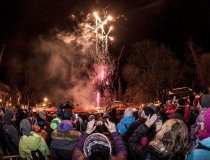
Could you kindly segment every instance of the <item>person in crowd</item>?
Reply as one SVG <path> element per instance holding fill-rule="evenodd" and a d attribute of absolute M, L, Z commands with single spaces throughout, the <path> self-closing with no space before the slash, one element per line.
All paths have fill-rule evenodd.
<path fill-rule="evenodd" d="M 183 121 L 189 126 L 188 124 L 190 123 L 191 109 L 190 109 L 193 104 L 193 100 L 195 99 L 195 96 L 188 96 L 185 102 L 184 109 Z"/>
<path fill-rule="evenodd" d="M 176 108 L 173 103 L 169 103 L 166 107 L 166 115 L 170 115 L 175 113 L 176 112 Z"/>
<path fill-rule="evenodd" d="M 209 108 L 210 106 L 210 94 L 203 94 L 201 97 L 201 104 L 202 108 Z"/>
<path fill-rule="evenodd" d="M 190 109 L 190 114 L 188 124 L 189 127 L 195 124 L 197 116 L 198 116 L 199 112 L 198 108 L 197 107 L 198 104 L 200 100 L 200 96 L 198 95 L 196 95 L 193 100 L 191 98 L 190 107 L 189 105 Z"/>
<path fill-rule="evenodd" d="M 28 117 L 27 116 L 26 114 L 23 120 L 22 118 L 22 121 L 20 123 L 20 133 L 23 135 L 28 135 L 32 130 L 32 124 Z"/>
<path fill-rule="evenodd" d="M 39 111 L 41 112 L 38 112 L 37 124 L 42 128 L 40 129 L 46 129 L 46 125 L 45 121 L 47 117 L 45 112 L 43 111 Z"/>
<path fill-rule="evenodd" d="M 19 130 L 16 125 L 15 123 L 16 119 L 16 117 L 15 112 L 11 109 L 7 108 L 6 110 L 5 108 L 5 114 L 3 118 L 3 131 L 5 136 L 6 144 L 8 150 L 10 155 L 17 155 L 18 153 L 18 147 L 20 138 L 20 134 Z"/>
<path fill-rule="evenodd" d="M 148 133 L 150 127 L 154 125 L 154 124 L 157 120 L 157 116 L 155 113 L 152 117 L 149 116 L 144 124 L 141 124 L 134 133 L 128 140 L 130 152 L 133 160 L 147 160 L 145 159 L 154 160 L 181 160 L 185 159 L 186 156 L 189 151 L 190 146 L 189 143 L 188 133 L 188 129 L 186 125 L 182 120 L 174 119 L 170 119 L 166 121 L 163 125 L 161 124 L 157 124 L 156 127 L 157 135 L 156 133 L 155 139 L 150 142 L 148 147 L 144 148 L 139 142 L 142 136 L 143 136 Z"/>
<path fill-rule="evenodd" d="M 204 96 L 203 94 L 200 100 L 198 99 L 197 107 L 199 111 L 199 113 L 196 119 L 195 125 L 191 126 L 190 137 L 191 140 L 193 144 L 197 144 L 198 142 L 198 133 L 200 129 L 205 113 L 207 109 L 207 107 L 209 104 L 210 98 L 209 96 L 204 94 Z"/>
<path fill-rule="evenodd" d="M 88 117 L 87 114 L 85 114 L 81 115 L 81 116 L 83 123 L 82 128 L 83 126 L 84 132 L 86 130 L 88 121 Z"/>
<path fill-rule="evenodd" d="M 187 160 L 197 160 L 197 159 L 201 160 L 205 160 L 210 159 L 210 108 L 208 108 L 205 113 L 204 116 L 203 120 L 201 124 L 201 127 L 198 133 L 199 139 L 198 143 L 196 144 L 189 155 L 188 154 Z"/>
<path fill-rule="evenodd" d="M 64 119 L 63 106 L 62 102 L 57 108 L 57 115 L 60 119 Z"/>
<path fill-rule="evenodd" d="M 32 113 L 34 112 L 29 112 L 28 114 L 28 118 L 33 128 L 34 125 L 37 125 L 37 120 L 34 114 Z"/>
<path fill-rule="evenodd" d="M 72 118 L 72 110 L 74 109 L 74 105 L 72 103 L 68 102 L 67 101 L 63 107 L 64 119 L 68 119 Z"/>
<path fill-rule="evenodd" d="M 19 105 L 17 105 L 16 108 L 16 126 L 19 127 L 19 125 L 22 120 L 23 119 L 24 119 L 26 115 L 27 115 Z"/>
<path fill-rule="evenodd" d="M 74 125 L 77 131 L 81 131 L 80 132 L 84 131 L 84 128 L 82 127 L 84 127 L 83 122 L 83 121 L 79 116 L 79 114 L 74 121 Z"/>
<path fill-rule="evenodd" d="M 124 111 L 124 116 L 121 120 L 117 125 L 117 130 L 120 134 L 122 137 L 126 131 L 132 122 L 133 123 L 135 120 L 134 116 L 133 118 L 133 113 L 132 108 L 126 108 L 125 113 Z"/>
<path fill-rule="evenodd" d="M 47 134 L 45 139 L 48 146 L 50 146 L 50 144 L 52 140 L 51 136 L 53 131 L 53 130 L 57 129 L 58 124 L 61 122 L 61 119 L 57 117 L 53 119 L 52 120 L 50 123 L 50 127 L 47 128 Z"/>
<path fill-rule="evenodd" d="M 4 117 L 4 113 L 2 109 L 0 109 L 0 146 L 2 150 L 2 154 L 5 156 L 7 156 L 8 155 L 6 145 L 5 147 L 6 141 L 3 129 L 3 125 L 2 118 Z"/>
<path fill-rule="evenodd" d="M 109 120 L 113 122 L 113 124 L 114 122 L 116 126 L 119 122 L 119 120 L 117 118 L 117 112 L 115 108 L 114 109 L 113 108 L 109 114 Z"/>
<path fill-rule="evenodd" d="M 116 113 L 116 117 L 118 121 L 121 121 L 122 117 L 123 119 L 123 115 L 122 111 L 117 111 Z"/>
<path fill-rule="evenodd" d="M 53 160 L 71 160 L 72 158 L 73 147 L 79 138 L 81 134 L 79 131 L 74 131 L 73 128 L 71 121 L 67 120 L 62 120 L 58 125 L 57 129 L 54 130 L 52 134 L 52 140 L 50 146 L 51 151 Z M 57 120 L 52 120 L 55 121 Z"/>
<path fill-rule="evenodd" d="M 92 114 L 88 116 L 88 121 L 92 121 L 94 119 L 95 121 L 96 117 Z"/>
<path fill-rule="evenodd" d="M 127 149 L 119 133 L 117 133 L 115 124 L 107 119 L 107 123 L 105 123 L 105 125 L 110 133 L 111 133 L 114 145 L 115 151 L 115 156 L 113 153 L 113 149 L 111 146 L 110 142 L 106 136 L 100 133 L 96 133 L 90 134 L 96 129 L 95 120 L 88 122 L 87 129 L 81 136 L 79 140 L 75 146 L 73 152 L 73 160 L 83 159 L 84 160 L 109 160 L 113 159 L 122 160 L 126 160 L 127 154 Z"/>
<path fill-rule="evenodd" d="M 37 133 L 42 136 L 43 139 L 46 140 L 47 134 L 46 130 L 42 129 L 41 128 L 39 125 L 35 125 L 33 126 L 33 130 L 36 134 Z"/>
<path fill-rule="evenodd" d="M 173 111 L 174 111 L 172 114 L 172 111 L 169 115 L 168 113 L 168 117 L 169 119 L 173 119 L 173 118 L 182 120 L 184 115 L 185 107 L 185 100 L 182 98 L 178 100 L 176 106 Z"/>
<path fill-rule="evenodd" d="M 141 110 L 140 110 L 138 114 L 139 116 L 139 118 L 130 125 L 130 126 L 122 137 L 125 143 L 127 144 L 128 139 L 131 137 L 134 132 L 141 124 L 145 123 L 147 118 L 150 114 L 151 117 L 154 113 L 155 115 L 155 111 L 151 108 L 147 106 L 146 106 Z M 151 128 L 148 134 L 147 133 L 148 141 L 151 141 L 154 137 L 155 133 L 155 129 L 156 128 L 152 127 Z"/>
<path fill-rule="evenodd" d="M 47 145 L 45 141 L 39 134 L 32 131 L 32 132 L 29 133 L 25 132 L 25 133 L 21 138 L 19 144 L 19 155 L 20 155 L 22 159 L 27 160 L 48 160 L 49 150 Z M 28 126 L 23 126 L 23 130 L 26 131 L 30 130 L 29 129 Z"/>

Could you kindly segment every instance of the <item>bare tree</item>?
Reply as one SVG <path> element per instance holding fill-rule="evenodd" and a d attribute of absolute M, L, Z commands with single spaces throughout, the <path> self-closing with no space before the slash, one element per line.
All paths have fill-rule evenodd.
<path fill-rule="evenodd" d="M 209 76 L 206 76 L 210 74 L 210 64 L 209 66 L 210 58 L 210 54 L 208 53 L 203 53 L 202 48 L 198 46 L 194 43 L 192 39 L 191 39 L 187 42 L 187 46 L 190 52 L 188 55 L 188 62 L 192 62 L 190 63 L 193 64 L 194 72 L 195 76 L 194 77 L 193 88 L 203 89 L 207 89 L 210 85 L 210 83 Z"/>
<path fill-rule="evenodd" d="M 162 96 L 162 91 L 169 88 L 174 87 L 181 80 L 181 76 L 179 72 L 179 62 L 173 55 L 172 51 L 168 47 L 163 44 L 159 44 L 153 41 L 146 40 L 138 43 L 134 44 L 134 54 L 130 56 L 127 67 L 132 67 L 124 70 L 124 77 L 128 83 L 128 87 L 135 86 L 134 89 L 140 89 L 143 94 L 141 94 L 141 99 L 145 101 L 152 101 L 159 100 L 163 101 Z"/>
<path fill-rule="evenodd" d="M 11 100 L 13 105 L 17 105 L 18 95 L 19 91 L 18 90 L 18 86 L 20 78 L 21 69 L 21 65 L 20 62 L 17 57 L 13 57 L 8 64 L 9 65 L 8 68 L 9 68 L 7 72 L 7 77 L 9 84 L 10 90 L 10 94 Z"/>
<path fill-rule="evenodd" d="M 201 79 L 203 87 L 205 88 L 209 88 L 210 86 L 210 75 L 209 77 L 210 73 L 210 53 L 204 53 L 206 54 L 202 54 L 199 59 L 200 69 L 200 74 L 202 75 L 202 79 Z"/>

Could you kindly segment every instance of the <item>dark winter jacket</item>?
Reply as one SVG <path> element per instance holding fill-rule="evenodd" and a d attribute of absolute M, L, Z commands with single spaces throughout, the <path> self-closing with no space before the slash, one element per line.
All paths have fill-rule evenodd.
<path fill-rule="evenodd" d="M 125 133 L 122 137 L 125 143 L 127 144 L 128 140 L 133 134 L 136 129 L 142 124 L 146 122 L 146 119 L 144 118 L 142 118 L 138 121 L 136 121 L 131 124 Z M 155 128 L 153 127 L 152 126 L 149 130 L 148 134 L 147 135 L 148 141 L 154 140 L 153 139 L 156 133 L 155 132 Z"/>
<path fill-rule="evenodd" d="M 46 129 L 46 124 L 44 120 L 42 118 L 38 117 L 37 119 L 37 123 L 40 127 L 42 129 Z"/>
<path fill-rule="evenodd" d="M 18 154 L 18 149 L 20 137 L 20 131 L 19 133 L 18 129 L 15 125 L 15 123 L 10 120 L 12 119 L 10 119 L 6 116 L 4 116 L 3 119 L 3 130 L 5 135 L 5 139 L 7 144 L 6 145 L 11 155 L 12 154 Z"/>
<path fill-rule="evenodd" d="M 129 127 L 125 133 L 122 137 L 125 143 L 127 143 L 128 139 L 131 137 L 134 132 L 141 124 L 145 123 L 146 119 L 142 118 L 141 119 L 133 122 Z"/>
<path fill-rule="evenodd" d="M 162 146 L 155 146 L 149 145 L 149 146 L 145 148 L 139 143 L 141 138 L 149 132 L 149 128 L 144 124 L 141 124 L 134 133 L 129 139 L 128 142 L 130 153 L 132 157 L 132 160 L 148 160 L 146 159 L 153 160 L 168 160 L 169 158 L 164 156 L 164 151 L 162 151 L 161 152 Z M 185 159 L 183 157 L 179 157 L 179 155 L 178 154 L 174 160 L 180 160 Z"/>
<path fill-rule="evenodd" d="M 123 141 L 120 135 L 118 134 L 120 133 L 115 132 L 111 134 L 112 136 L 113 141 L 115 150 L 115 156 L 117 160 L 126 160 L 127 156 L 127 149 L 124 142 Z M 85 133 L 82 134 L 79 140 L 75 146 L 73 152 L 73 160 L 77 160 L 81 159 L 85 160 L 88 158 L 86 158 L 84 153 L 83 151 L 84 143 L 86 139 L 86 138 L 90 135 L 85 132 Z"/>
<path fill-rule="evenodd" d="M 72 156 L 73 148 L 75 144 L 79 138 L 81 134 L 77 131 L 64 132 L 60 132 L 56 130 L 54 130 L 52 134 L 52 140 L 50 146 L 52 155 L 52 159 L 55 160 L 71 160 L 72 158 Z"/>

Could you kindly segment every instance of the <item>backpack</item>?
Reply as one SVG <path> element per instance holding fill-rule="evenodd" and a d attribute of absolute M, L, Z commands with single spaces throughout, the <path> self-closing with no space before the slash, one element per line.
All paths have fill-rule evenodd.
<path fill-rule="evenodd" d="M 45 160 L 45 158 L 42 153 L 38 148 L 37 150 L 33 151 L 32 149 L 31 154 L 34 160 Z"/>

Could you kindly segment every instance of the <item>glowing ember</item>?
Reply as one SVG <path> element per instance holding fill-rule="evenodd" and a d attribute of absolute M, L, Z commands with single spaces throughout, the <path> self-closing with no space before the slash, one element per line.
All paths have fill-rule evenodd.
<path fill-rule="evenodd" d="M 99 108 L 100 104 L 100 94 L 101 93 L 97 92 L 97 101 L 96 99 L 97 103 L 97 110 Z"/>

